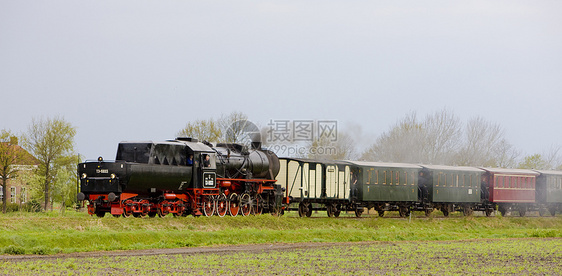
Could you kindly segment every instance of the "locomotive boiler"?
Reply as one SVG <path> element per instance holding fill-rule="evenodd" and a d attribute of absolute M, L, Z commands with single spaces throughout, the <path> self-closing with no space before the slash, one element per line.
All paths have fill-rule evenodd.
<path fill-rule="evenodd" d="M 283 194 L 281 186 L 276 184 L 275 178 L 279 171 L 279 159 L 273 152 L 261 149 L 255 143 L 252 148 L 237 144 L 217 144 L 203 143 L 191 138 L 178 138 L 163 142 L 121 142 L 118 147 L 115 161 L 107 162 L 100 157 L 97 161 L 80 163 L 78 169 L 81 190 L 77 198 L 88 203 L 88 212 L 101 217 L 108 213 L 117 216 L 163 216 L 171 213 L 175 215 L 200 215 L 211 216 L 215 214 L 222 216 L 229 214 L 233 216 L 255 214 L 265 212 L 278 213 L 282 212 Z"/>

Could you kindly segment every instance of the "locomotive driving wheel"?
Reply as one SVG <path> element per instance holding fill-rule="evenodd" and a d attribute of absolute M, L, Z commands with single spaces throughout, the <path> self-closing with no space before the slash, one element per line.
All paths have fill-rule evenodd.
<path fill-rule="evenodd" d="M 239 199 L 237 194 L 236 193 L 232 193 L 229 197 L 229 214 L 234 217 L 238 215 L 240 208 Z"/>
<path fill-rule="evenodd" d="M 252 213 L 255 215 L 261 215 L 263 211 L 264 207 L 264 202 L 262 196 L 258 194 L 255 200 L 253 201 L 254 203 L 252 207 Z"/>
<path fill-rule="evenodd" d="M 203 211 L 204 215 L 208 217 L 213 216 L 214 213 L 216 208 L 216 201 L 215 201 L 213 196 L 209 195 L 205 196 L 202 196 L 203 204 Z"/>
<path fill-rule="evenodd" d="M 240 199 L 240 211 L 243 216 L 247 216 L 251 213 L 252 209 L 252 203 L 251 196 L 247 193 L 243 193 Z"/>
<path fill-rule="evenodd" d="M 225 194 L 223 193 L 222 193 L 218 196 L 217 201 L 217 215 L 220 217 L 224 217 L 228 212 L 228 206 L 229 208 L 228 200 Z"/>

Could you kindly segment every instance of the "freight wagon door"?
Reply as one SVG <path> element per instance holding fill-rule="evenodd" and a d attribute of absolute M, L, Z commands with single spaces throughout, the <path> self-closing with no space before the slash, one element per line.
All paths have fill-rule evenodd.
<path fill-rule="evenodd" d="M 338 196 L 339 199 L 346 199 L 349 197 L 350 181 L 350 170 L 349 166 L 344 166 L 341 171 L 340 169 L 339 171 Z"/>
<path fill-rule="evenodd" d="M 329 198 L 335 198 L 336 196 L 337 191 L 338 173 L 337 166 L 333 165 L 330 165 L 326 166 L 326 196 Z"/>
<path fill-rule="evenodd" d="M 310 196 L 310 192 L 309 194 L 310 188 L 310 178 L 309 163 L 305 163 L 301 165 L 302 169 L 302 180 L 301 178 L 303 195 L 304 198 L 309 198 Z"/>
<path fill-rule="evenodd" d="M 289 192 L 288 194 L 295 199 L 302 198 L 303 194 L 303 189 L 301 180 L 302 178 L 302 168 L 298 161 L 289 161 L 287 167 L 287 177 L 286 179 Z"/>

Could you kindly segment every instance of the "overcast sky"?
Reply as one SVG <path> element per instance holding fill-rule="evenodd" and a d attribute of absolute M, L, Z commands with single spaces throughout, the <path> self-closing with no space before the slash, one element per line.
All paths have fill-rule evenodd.
<path fill-rule="evenodd" d="M 126 140 L 160 140 L 172 138 L 187 122 L 197 119 L 217 118 L 233 111 L 243 111 L 253 121 L 265 125 L 271 120 L 337 120 L 341 128 L 356 129 L 363 136 L 373 140 L 408 112 L 415 111 L 421 116 L 447 107 L 464 121 L 477 116 L 499 124 L 506 130 L 506 138 L 517 148 L 528 154 L 546 150 L 553 145 L 562 145 L 562 1 L 138 1 L 26 1 L 0 0 L 0 128 L 23 134 L 33 118 L 61 116 L 77 128 L 76 150 L 90 160 L 102 155 L 108 159 L 114 159 L 118 141 Z"/>

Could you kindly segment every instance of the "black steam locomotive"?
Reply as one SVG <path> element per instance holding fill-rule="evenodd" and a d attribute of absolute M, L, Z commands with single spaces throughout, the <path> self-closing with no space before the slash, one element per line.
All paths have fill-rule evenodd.
<path fill-rule="evenodd" d="M 279 159 L 273 152 L 260 149 L 260 144 L 254 143 L 251 148 L 237 144 L 218 144 L 214 147 L 209 143 L 190 138 L 179 138 L 163 142 L 123 142 L 119 144 L 115 161 L 107 162 L 100 157 L 97 161 L 80 163 L 78 169 L 81 191 L 78 195 L 78 199 L 88 203 L 88 212 L 102 218 L 107 213 L 117 216 L 153 217 L 157 215 L 164 216 L 170 213 L 176 216 L 199 215 L 211 216 L 216 214 L 222 217 L 228 214 L 232 216 L 255 214 L 266 212 L 277 214 L 281 212 L 286 201 L 283 197 L 283 189 L 275 180 L 280 168 Z"/>

